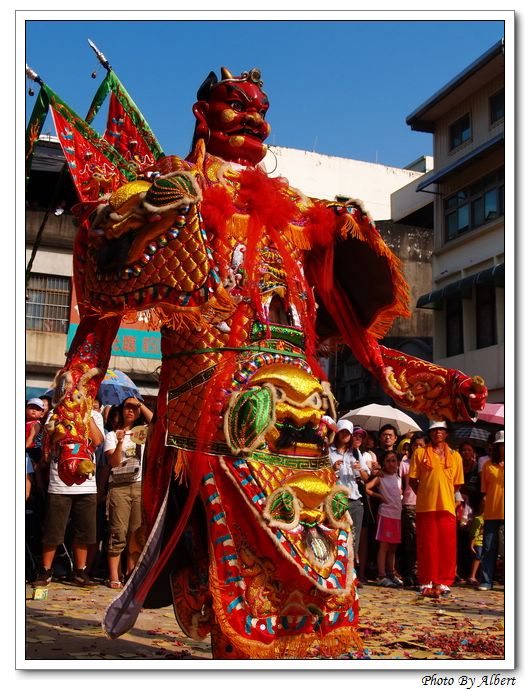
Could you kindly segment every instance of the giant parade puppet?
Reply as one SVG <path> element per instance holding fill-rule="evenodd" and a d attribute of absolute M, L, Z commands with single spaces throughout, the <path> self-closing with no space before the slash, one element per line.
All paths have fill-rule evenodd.
<path fill-rule="evenodd" d="M 235 76 L 223 67 L 219 78 L 212 71 L 199 88 L 193 111 L 197 123 L 189 156 L 164 156 L 147 124 L 111 69 L 86 119 L 80 118 L 41 81 L 40 110 L 50 110 L 81 200 L 75 211 L 79 226 L 74 252 L 74 278 L 81 319 L 64 367 L 56 377 L 53 415 L 48 426 L 48 446 L 65 484 L 81 484 L 94 467 L 87 430 L 92 404 L 108 365 L 112 344 L 122 319 L 142 310 L 161 331 L 162 365 L 156 411 L 148 433 L 143 483 L 145 545 L 134 574 L 105 613 L 103 627 L 112 639 L 131 629 L 142 607 L 172 605 L 183 632 L 198 640 L 211 635 L 214 659 L 336 658 L 359 649 L 357 594 L 347 490 L 337 484 L 327 456 L 336 404 L 319 361 L 320 347 L 333 341 L 345 343 L 399 406 L 434 419 L 473 420 L 487 398 L 484 382 L 383 347 L 379 343 L 396 317 L 408 315 L 407 287 L 396 259 L 359 201 L 338 202 L 309 198 L 280 177 L 270 177 L 260 165 L 266 151 L 268 101 L 258 68 Z M 88 124 L 104 95 L 111 91 L 111 107 L 106 134 L 100 138 Z M 29 130 L 30 147 L 39 132 L 37 116 Z"/>

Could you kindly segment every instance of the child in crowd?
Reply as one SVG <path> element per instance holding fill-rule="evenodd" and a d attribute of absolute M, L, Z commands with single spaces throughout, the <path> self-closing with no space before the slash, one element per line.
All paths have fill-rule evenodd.
<path fill-rule="evenodd" d="M 378 513 L 376 540 L 380 543 L 377 556 L 378 574 L 377 584 L 386 587 L 395 587 L 402 586 L 403 582 L 397 574 L 395 567 L 395 559 L 397 544 L 401 543 L 401 527 L 402 495 L 401 482 L 398 472 L 399 459 L 395 451 L 387 451 L 382 458 L 382 474 L 369 481 L 366 486 L 367 494 L 381 500 Z"/>
<path fill-rule="evenodd" d="M 31 398 L 26 402 L 25 419 L 25 446 L 26 450 L 25 454 L 26 472 L 26 501 L 30 498 L 35 476 L 35 467 L 40 457 L 36 453 L 36 440 L 42 430 L 41 419 L 43 416 L 45 408 L 43 401 L 39 398 Z"/>
<path fill-rule="evenodd" d="M 43 415 L 45 407 L 43 401 L 39 398 L 30 398 L 26 404 L 25 419 L 25 429 L 26 449 L 34 448 L 36 436 L 41 432 L 41 423 L 40 421 Z"/>
<path fill-rule="evenodd" d="M 473 556 L 469 578 L 467 580 L 467 584 L 478 586 L 479 582 L 478 583 L 477 575 L 479 568 L 482 555 L 484 520 L 481 506 L 480 512 L 475 515 L 471 524 L 470 533 L 470 545 Z"/>

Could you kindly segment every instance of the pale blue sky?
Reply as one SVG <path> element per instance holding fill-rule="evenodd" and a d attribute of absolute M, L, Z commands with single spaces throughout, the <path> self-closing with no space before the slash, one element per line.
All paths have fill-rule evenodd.
<path fill-rule="evenodd" d="M 235 73 L 257 66 L 262 70 L 264 86 L 271 103 L 268 119 L 273 128 L 268 143 L 401 167 L 423 154 L 432 154 L 432 136 L 411 131 L 405 121 L 407 116 L 461 71 L 504 36 L 503 21 L 459 20 L 457 11 L 454 20 L 333 21 L 328 19 L 307 21 L 28 21 L 26 25 L 26 61 L 62 99 L 83 116 L 104 73 L 86 40 L 90 38 L 101 49 L 151 125 L 165 152 L 183 155 L 188 153 L 194 122 L 191 110 L 198 87 L 211 69 L 218 74 L 222 64 Z M 36 99 L 27 97 L 27 118 Z M 98 72 L 95 81 L 90 76 L 94 69 Z"/>

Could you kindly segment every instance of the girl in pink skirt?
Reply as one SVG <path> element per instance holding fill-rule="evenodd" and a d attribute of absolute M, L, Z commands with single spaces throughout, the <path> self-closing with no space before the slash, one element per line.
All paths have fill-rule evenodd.
<path fill-rule="evenodd" d="M 395 587 L 402 586 L 403 582 L 396 573 L 395 566 L 395 555 L 397 546 L 401 541 L 401 526 L 402 494 L 401 483 L 398 473 L 399 459 L 394 451 L 387 451 L 382 459 L 382 466 L 383 472 L 381 476 L 377 476 L 366 485 L 367 494 L 376 498 L 381 501 L 378 513 L 376 540 L 380 543 L 377 556 L 378 574 L 377 584 L 386 587 Z"/>

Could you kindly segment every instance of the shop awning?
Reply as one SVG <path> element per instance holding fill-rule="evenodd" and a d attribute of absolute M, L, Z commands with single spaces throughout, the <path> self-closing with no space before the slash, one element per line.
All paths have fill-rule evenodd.
<path fill-rule="evenodd" d="M 60 172 L 64 166 L 66 161 L 62 150 L 58 142 L 46 142 L 38 141 L 35 147 L 31 165 L 32 171 L 56 172 Z"/>
<path fill-rule="evenodd" d="M 471 150 L 466 154 L 458 159 L 453 163 L 441 169 L 433 174 L 422 179 L 416 190 L 418 192 L 423 191 L 428 187 L 433 184 L 441 182 L 450 175 L 461 170 L 478 159 L 483 155 L 499 145 L 504 144 L 504 133 L 501 133 L 483 144 Z"/>
<path fill-rule="evenodd" d="M 422 308 L 441 309 L 443 300 L 453 296 L 459 295 L 465 298 L 471 298 L 472 287 L 475 285 L 493 285 L 497 287 L 504 287 L 504 263 L 499 265 L 489 268 L 449 284 L 439 289 L 427 294 L 420 296 L 416 304 L 416 308 Z"/>

